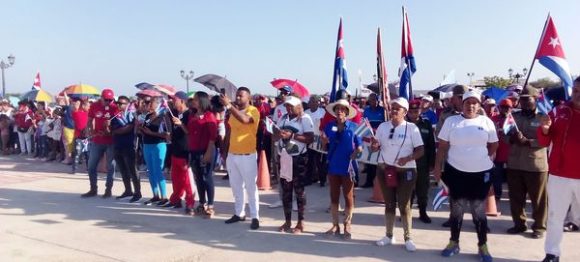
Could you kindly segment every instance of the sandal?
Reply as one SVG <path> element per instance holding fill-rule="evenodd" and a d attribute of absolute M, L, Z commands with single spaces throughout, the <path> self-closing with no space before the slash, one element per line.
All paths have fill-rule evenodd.
<path fill-rule="evenodd" d="M 325 233 L 325 235 L 330 236 L 334 235 L 339 236 L 340 234 L 340 229 L 339 225 L 335 224 L 336 225 L 333 225 L 331 229 L 327 230 Z"/>
<path fill-rule="evenodd" d="M 291 223 L 287 222 L 285 223 L 278 228 L 278 231 L 281 232 L 286 232 L 290 231 L 291 225 Z"/>
<path fill-rule="evenodd" d="M 349 240 L 352 239 L 351 231 L 351 227 L 350 224 L 346 224 L 345 222 L 344 227 L 344 233 L 343 237 L 345 240 Z"/>
<path fill-rule="evenodd" d="M 204 218 L 208 218 L 206 219 L 212 218 L 215 213 L 214 209 L 212 207 L 208 207 L 208 208 L 204 210 Z"/>
<path fill-rule="evenodd" d="M 299 234 L 304 232 L 304 226 L 302 222 L 298 222 L 298 224 L 293 228 L 292 233 L 295 234 Z"/>

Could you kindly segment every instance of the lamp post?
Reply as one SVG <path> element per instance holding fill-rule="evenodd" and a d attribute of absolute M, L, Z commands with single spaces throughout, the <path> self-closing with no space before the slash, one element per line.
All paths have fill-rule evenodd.
<path fill-rule="evenodd" d="M 468 75 L 466 76 L 468 76 L 470 80 L 469 84 L 470 83 L 471 86 L 473 82 L 472 79 L 475 74 L 474 72 L 470 72 L 466 74 Z"/>
<path fill-rule="evenodd" d="M 2 78 L 2 96 L 4 99 L 6 95 L 5 84 L 5 70 L 13 65 L 15 61 L 15 58 L 12 54 L 7 57 L 8 61 L 8 63 L 7 63 L 3 60 L 0 61 L 0 65 Z"/>
<path fill-rule="evenodd" d="M 186 80 L 186 90 L 188 94 L 189 92 L 189 82 L 194 76 L 194 71 L 190 70 L 187 74 L 184 70 L 181 70 L 180 73 L 181 77 L 185 80 Z"/>
<path fill-rule="evenodd" d="M 519 84 L 520 77 L 521 78 L 526 77 L 528 72 L 528 70 L 527 68 L 523 68 L 521 74 L 520 72 L 516 72 L 511 68 L 509 68 L 508 71 L 509 77 L 513 84 L 514 83 Z"/>

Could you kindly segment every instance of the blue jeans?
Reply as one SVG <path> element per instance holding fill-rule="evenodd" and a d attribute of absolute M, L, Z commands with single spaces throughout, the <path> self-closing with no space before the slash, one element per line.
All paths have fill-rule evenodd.
<path fill-rule="evenodd" d="M 166 143 L 160 143 L 156 144 L 143 144 L 143 151 L 144 157 L 149 173 L 149 180 L 154 197 L 155 196 L 159 196 L 162 198 L 167 198 L 166 187 L 166 180 L 162 172 L 164 165 L 166 155 L 167 147 Z"/>
<path fill-rule="evenodd" d="M 114 150 L 113 145 L 99 144 L 91 143 L 89 151 L 88 171 L 89 175 L 90 185 L 91 190 L 97 190 L 97 169 L 99 162 L 106 152 L 107 177 L 106 180 L 106 189 L 111 190 L 113 185 L 113 181 L 115 169 L 114 164 L 113 166 Z"/>
<path fill-rule="evenodd" d="M 201 205 L 205 204 L 212 205 L 214 204 L 215 188 L 213 179 L 214 169 L 218 154 L 217 149 L 214 153 L 214 157 L 211 163 L 207 164 L 202 164 L 201 159 L 202 161 L 205 151 L 191 152 L 190 157 L 190 165 L 194 174 L 198 193 L 199 197 L 199 201 Z M 206 193 L 207 195 L 207 202 L 206 199 Z"/>
<path fill-rule="evenodd" d="M 38 139 L 36 147 L 37 149 L 37 153 L 38 157 L 42 158 L 48 156 L 48 140 L 47 142 L 48 137 L 45 135 L 40 135 Z"/>

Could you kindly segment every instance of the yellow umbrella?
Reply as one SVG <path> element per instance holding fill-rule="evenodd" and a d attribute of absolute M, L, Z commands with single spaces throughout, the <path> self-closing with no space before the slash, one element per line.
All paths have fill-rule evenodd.
<path fill-rule="evenodd" d="M 71 98 L 90 97 L 100 96 L 100 91 L 95 87 L 90 85 L 84 84 L 75 84 L 77 85 L 72 85 L 65 88 L 63 91 L 65 93 Z"/>
<path fill-rule="evenodd" d="M 28 92 L 21 96 L 20 100 L 37 101 L 41 101 L 49 103 L 53 101 L 53 96 L 47 92 L 42 89 L 35 89 Z"/>

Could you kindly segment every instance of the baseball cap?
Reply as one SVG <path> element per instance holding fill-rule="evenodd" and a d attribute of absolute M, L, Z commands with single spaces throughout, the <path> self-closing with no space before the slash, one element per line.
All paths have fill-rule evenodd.
<path fill-rule="evenodd" d="M 292 96 L 288 96 L 285 101 L 284 104 L 287 104 L 292 106 L 296 106 L 300 104 L 301 104 L 301 100 L 299 98 Z"/>
<path fill-rule="evenodd" d="M 391 103 L 391 105 L 395 103 L 399 105 L 407 110 L 409 109 L 409 103 L 406 99 L 402 97 L 398 97 L 398 98 L 391 100 L 390 105 Z"/>
<path fill-rule="evenodd" d="M 510 99 L 505 99 L 501 100 L 499 105 L 500 107 L 502 106 L 506 106 L 512 108 L 513 108 L 513 101 Z"/>
<path fill-rule="evenodd" d="M 496 105 L 496 100 L 492 98 L 490 98 L 486 99 L 483 103 L 485 105 Z"/>
<path fill-rule="evenodd" d="M 522 94 L 521 92 L 520 97 L 538 97 L 539 95 L 539 94 L 538 90 L 534 87 L 530 85 L 526 85 L 523 89 Z"/>
<path fill-rule="evenodd" d="M 409 109 L 420 109 L 421 107 L 421 100 L 416 99 L 412 100 L 409 104 Z"/>
<path fill-rule="evenodd" d="M 290 86 L 286 85 L 284 86 L 279 90 L 282 92 L 291 93 L 293 92 L 293 88 Z"/>
<path fill-rule="evenodd" d="M 476 98 L 481 104 L 481 96 L 479 92 L 473 91 L 467 91 L 469 92 L 464 93 L 462 97 L 462 101 L 464 101 L 470 98 Z"/>
<path fill-rule="evenodd" d="M 174 96 L 175 97 L 182 100 L 188 100 L 189 97 L 188 97 L 186 93 L 182 91 L 179 91 L 175 93 Z"/>
<path fill-rule="evenodd" d="M 114 99 L 114 92 L 110 89 L 104 89 L 101 94 L 101 96 L 103 99 L 112 100 Z"/>
<path fill-rule="evenodd" d="M 433 97 L 430 95 L 426 95 L 421 98 L 421 99 L 429 102 L 433 102 Z"/>

